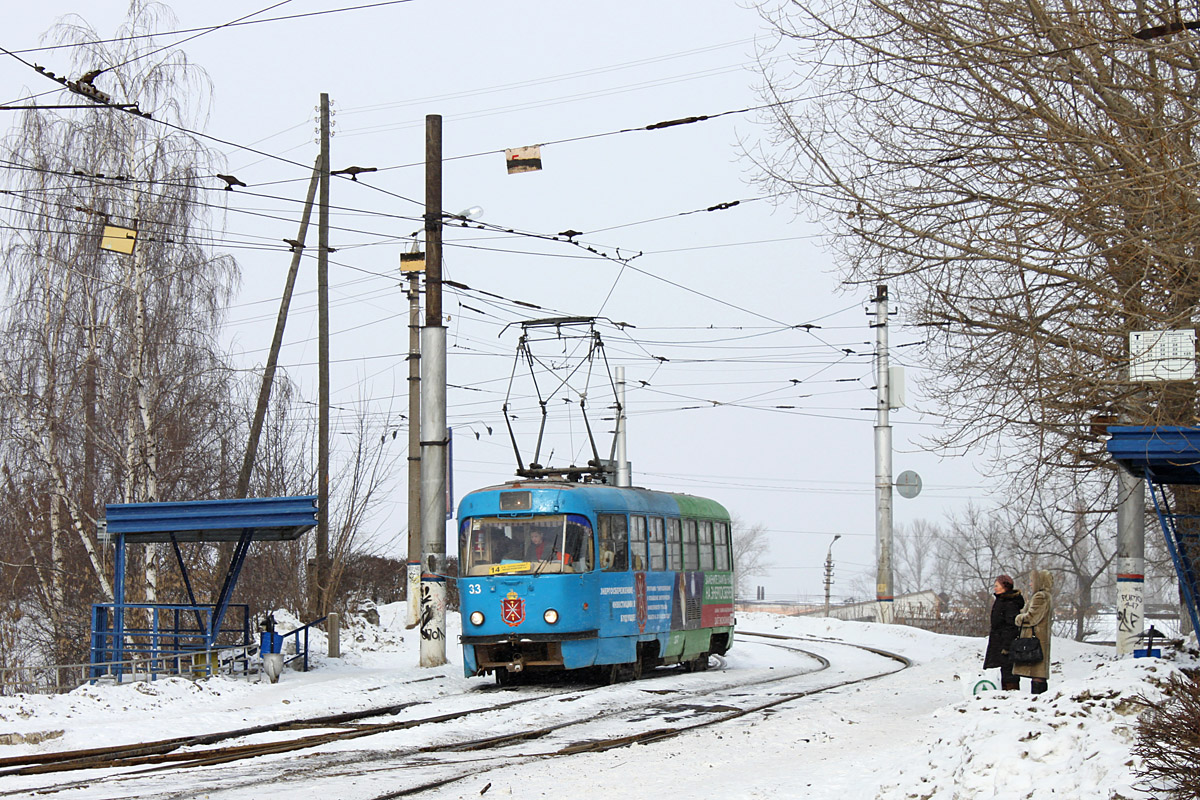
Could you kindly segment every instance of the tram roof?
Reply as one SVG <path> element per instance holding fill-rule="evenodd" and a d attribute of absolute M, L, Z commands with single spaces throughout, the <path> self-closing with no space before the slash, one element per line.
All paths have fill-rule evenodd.
<path fill-rule="evenodd" d="M 174 502 L 119 504 L 105 505 L 107 532 L 111 535 L 122 535 L 130 543 L 176 542 L 237 542 L 249 531 L 252 541 L 289 541 L 299 538 L 317 525 L 317 496 L 286 497 Z"/>
<path fill-rule="evenodd" d="M 705 516 L 721 518 L 728 517 L 728 511 L 717 501 L 694 495 L 635 486 L 629 487 L 619 487 L 612 484 L 548 479 L 521 479 L 502 484 L 485 487 L 475 490 L 469 494 L 484 492 L 501 491 L 546 489 L 576 491 L 589 491 L 634 492 L 673 500 L 684 516 Z"/>
<path fill-rule="evenodd" d="M 1159 484 L 1200 484 L 1200 428 L 1168 426 L 1114 426 L 1107 428 L 1110 436 L 1106 448 L 1118 464 L 1135 475 L 1144 476 Z"/>

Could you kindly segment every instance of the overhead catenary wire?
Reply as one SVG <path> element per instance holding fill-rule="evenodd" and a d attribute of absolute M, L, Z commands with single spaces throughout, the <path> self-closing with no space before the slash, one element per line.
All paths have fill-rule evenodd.
<path fill-rule="evenodd" d="M 294 0 L 280 0 L 270 5 L 257 11 L 244 15 L 233 20 L 195 33 L 185 38 L 157 48 L 152 49 L 144 53 L 139 53 L 121 62 L 104 67 L 100 73 L 120 68 L 138 60 L 144 59 L 222 29 L 227 28 L 292 2 Z M 119 40 L 122 41 L 132 41 L 132 38 Z"/>
<path fill-rule="evenodd" d="M 382 0 L 378 2 L 308 12 L 304 12 L 257 20 L 247 18 L 264 12 L 269 9 L 261 10 L 236 21 L 158 33 L 138 34 L 114 38 L 90 40 L 85 42 L 48 45 L 17 49 L 10 52 L 20 55 L 106 44 L 172 35 L 179 35 L 196 33 L 203 34 L 222 29 L 267 24 L 376 8 L 413 2 L 413 0 Z M 169 46 L 177 46 L 188 39 L 173 43 Z"/>
<path fill-rule="evenodd" d="M 702 115 L 665 121 L 667 122 L 656 123 L 636 129 L 625 129 L 619 132 L 631 132 L 634 130 L 655 130 L 702 121 L 727 114 L 738 113 L 742 113 L 749 110 L 754 110 L 751 108 L 727 111 L 714 115 Z M 556 237 L 526 232 L 519 232 L 512 229 L 506 229 L 506 231 L 517 235 L 533 236 L 539 238 L 557 239 Z M 742 201 L 732 201 L 734 202 L 720 204 L 700 210 L 710 211 L 733 207 Z M 594 134 L 589 136 L 573 137 L 569 139 L 557 140 L 559 142 L 574 141 L 578 141 L 589 138 L 594 138 Z M 628 265 L 628 260 L 629 256 L 623 256 L 617 255 L 616 259 L 622 262 L 623 268 Z M 699 211 L 679 212 L 680 215 L 692 213 L 698 213 Z M 688 289 L 679 284 L 667 281 L 680 288 Z M 742 311 L 747 311 L 747 309 L 743 309 L 736 306 L 731 306 Z M 717 300 L 707 295 L 702 295 L 710 299 Z M 635 223 L 628 224 L 642 224 L 646 221 Z M 574 242 L 571 244 L 581 245 L 581 243 Z M 649 274 L 642 270 L 637 270 L 645 274 Z M 600 254 L 606 257 L 609 257 L 605 254 Z M 180 128 L 182 131 L 187 129 Z"/>
<path fill-rule="evenodd" d="M 473 340 L 465 338 L 463 340 L 463 344 L 476 348 L 479 347 L 478 341 L 484 337 L 479 334 L 479 327 L 473 328 L 469 325 L 464 325 L 464 330 L 468 330 L 477 335 L 477 338 Z M 503 320 L 505 317 L 506 311 L 490 306 L 486 306 L 486 310 L 490 313 L 495 314 L 498 319 Z M 624 226 L 613 226 L 612 228 L 604 229 L 600 229 L 600 231 L 609 230 L 613 230 L 622 227 L 645 224 L 656 220 L 643 220 L 638 222 L 628 223 Z M 640 345 L 647 340 L 642 337 L 636 335 L 636 332 L 631 340 L 631 344 Z M 570 256 L 562 255 L 561 257 L 568 258 L 566 257 L 575 258 L 592 258 L 592 256 L 581 253 L 579 255 L 571 254 Z M 679 216 L 690 213 L 698 213 L 698 211 L 689 211 L 687 212 L 681 212 L 677 215 L 669 215 L 660 219 L 668 219 L 672 216 Z M 647 346 L 656 351 L 660 351 L 660 349 L 657 342 L 653 343 L 648 343 Z M 527 297 L 526 302 L 533 300 L 540 301 L 534 305 L 544 305 L 538 297 Z M 376 274 L 371 276 L 368 280 L 374 280 L 377 278 L 382 279 L 386 277 L 384 274 L 380 274 Z M 465 296 L 469 303 L 483 307 L 481 303 L 471 300 L 470 296 Z M 508 293 L 520 296 L 522 292 L 519 290 L 514 291 L 509 289 Z M 367 229 L 377 227 L 368 223 L 360 227 L 367 228 Z M 236 199 L 237 195 L 242 193 L 237 193 L 229 196 L 236 202 L 238 202 Z M 658 362 L 655 366 L 656 370 L 662 368 L 662 362 Z M 644 261 L 639 261 L 637 266 L 647 266 Z M 701 397 L 708 393 L 702 390 L 698 393 Z M 479 387 L 463 387 L 462 390 L 464 393 L 467 388 L 476 389 Z M 465 246 L 471 241 L 468 239 L 464 239 L 463 245 Z M 347 249 L 347 245 L 339 245 L 339 249 Z M 663 346 L 671 347 L 671 344 L 663 342 Z M 701 337 L 696 337 L 696 341 L 698 342 L 702 341 Z M 374 400 L 364 402 L 373 403 L 378 402 Z M 467 277 L 468 282 L 476 282 Z M 271 205 L 268 203 L 259 204 L 265 206 Z M 356 359 L 346 359 L 346 361 L 353 361 Z M 381 270 L 380 273 L 385 273 L 387 270 Z M 747 398 L 742 398 L 743 402 L 747 400 Z M 378 364 L 372 364 L 372 368 L 377 365 Z M 727 245 L 714 245 L 717 246 L 729 246 Z M 593 231 L 593 235 L 599 231 Z M 504 302 L 512 302 L 511 300 L 507 300 Z M 460 310 L 459 314 L 465 313 Z M 792 330 L 791 328 L 781 330 Z M 714 355 L 724 355 L 720 354 L 714 353 Z M 365 324 L 374 324 L 372 323 L 362 323 Z M 351 328 L 347 330 L 352 330 L 355 328 Z M 675 404 L 677 408 L 679 404 Z M 615 237 L 618 238 L 625 238 L 623 237 Z M 685 203 L 680 205 L 686 205 Z M 665 252 L 671 252 L 670 250 Z M 627 288 L 626 286 L 621 288 Z M 668 292 L 663 294 L 669 294 Z M 519 313 L 519 309 L 518 311 L 515 313 Z M 667 355 L 671 355 L 669 352 Z M 245 202 L 244 200 L 240 202 Z M 651 269 L 653 269 L 652 265 Z"/>

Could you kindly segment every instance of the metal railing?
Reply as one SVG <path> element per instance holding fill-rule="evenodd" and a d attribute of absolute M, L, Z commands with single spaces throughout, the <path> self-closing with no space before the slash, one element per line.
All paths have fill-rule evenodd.
<path fill-rule="evenodd" d="M 240 620 L 232 626 L 225 626 L 213 636 L 209 629 L 216 607 L 212 605 L 196 605 L 144 604 L 93 604 L 91 660 L 95 668 L 89 677 L 98 678 L 115 673 L 119 681 L 125 660 L 134 659 L 154 665 L 160 660 L 208 651 L 250 647 L 249 608 L 245 605 L 230 605 L 228 611 L 240 611 Z M 217 643 L 222 636 L 227 640 L 223 643 Z"/>
<path fill-rule="evenodd" d="M 286 642 L 289 637 L 294 637 L 295 641 L 294 646 L 295 654 L 283 661 L 286 665 L 302 659 L 301 671 L 307 672 L 309 668 L 309 630 L 324 621 L 328 618 L 323 616 L 292 631 L 282 635 L 286 647 Z M 303 639 L 303 646 L 301 646 L 301 635 Z"/>
<path fill-rule="evenodd" d="M 84 664 L 53 665 L 0 668 L 0 696 L 12 696 L 18 694 L 56 694 L 68 692 L 87 683 L 113 683 L 151 681 L 161 677 L 178 676 L 193 679 L 204 678 L 223 671 L 233 674 L 239 670 L 249 674 L 250 648 L 240 647 L 209 651 L 194 651 L 160 654 L 154 657 L 135 657 L 121 661 L 95 662 Z"/>
<path fill-rule="evenodd" d="M 219 673 L 234 675 L 240 672 L 246 675 L 256 671 L 251 662 L 258 653 L 258 644 L 245 644 L 208 650 L 189 649 L 176 651 L 142 652 L 142 648 L 124 647 L 126 652 L 138 651 L 128 659 L 99 661 L 82 664 L 27 666 L 0 668 L 0 696 L 12 696 L 18 694 L 56 694 L 68 692 L 87 683 L 115 684 L 155 680 L 159 678 L 176 676 L 192 679 L 203 679 Z M 306 672 L 309 668 L 309 630 L 327 619 L 322 617 L 280 636 L 286 651 L 288 640 L 292 642 L 292 652 L 285 657 L 284 664 Z"/>

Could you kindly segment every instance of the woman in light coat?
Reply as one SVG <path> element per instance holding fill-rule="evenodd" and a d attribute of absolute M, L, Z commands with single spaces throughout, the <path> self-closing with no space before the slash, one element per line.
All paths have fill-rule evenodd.
<path fill-rule="evenodd" d="M 1042 661 L 1031 664 L 1016 664 L 1013 669 L 1014 675 L 1031 678 L 1031 690 L 1033 694 L 1039 694 L 1047 690 L 1051 656 L 1051 624 L 1053 613 L 1052 599 L 1053 579 L 1050 572 L 1043 570 L 1034 570 L 1031 575 L 1031 586 L 1032 596 L 1024 611 L 1016 616 L 1015 623 L 1020 628 L 1031 626 L 1034 634 L 1039 640 L 1043 655 Z M 1019 636 L 1027 635 L 1027 630 L 1020 630 Z"/>

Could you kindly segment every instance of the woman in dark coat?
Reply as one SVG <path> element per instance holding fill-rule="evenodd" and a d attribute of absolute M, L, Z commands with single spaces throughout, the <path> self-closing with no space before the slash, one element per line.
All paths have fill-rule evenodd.
<path fill-rule="evenodd" d="M 1019 690 L 1019 679 L 1013 675 L 1013 663 L 1009 654 L 1009 647 L 1019 631 L 1015 621 L 1025 604 L 1024 598 L 1019 591 L 1015 589 L 1013 579 L 1007 575 L 1001 575 L 996 578 L 993 589 L 995 598 L 991 612 L 989 636 L 984 662 L 984 669 L 998 668 L 1001 670 L 1001 688 L 1007 690 Z"/>

